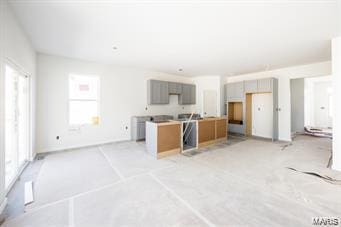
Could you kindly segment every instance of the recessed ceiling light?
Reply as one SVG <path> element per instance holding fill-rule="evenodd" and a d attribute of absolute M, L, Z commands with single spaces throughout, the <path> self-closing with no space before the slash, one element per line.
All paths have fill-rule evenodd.
<path fill-rule="evenodd" d="M 179 68 L 178 71 L 182 72 L 184 70 L 181 68 Z"/>
<path fill-rule="evenodd" d="M 115 46 L 114 45 L 112 49 L 114 50 L 117 50 L 117 47 Z"/>

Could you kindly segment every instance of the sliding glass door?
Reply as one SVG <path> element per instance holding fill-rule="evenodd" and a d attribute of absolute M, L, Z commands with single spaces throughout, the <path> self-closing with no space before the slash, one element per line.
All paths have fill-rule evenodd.
<path fill-rule="evenodd" d="M 5 70 L 5 174 L 6 189 L 8 189 L 12 184 L 28 160 L 29 148 L 29 81 L 28 77 L 12 67 L 6 65 Z"/>

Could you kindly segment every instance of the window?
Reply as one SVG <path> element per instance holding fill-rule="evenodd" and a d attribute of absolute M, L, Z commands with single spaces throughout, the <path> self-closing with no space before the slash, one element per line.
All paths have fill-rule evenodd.
<path fill-rule="evenodd" d="M 88 124 L 97 125 L 99 122 L 99 76 L 88 76 L 74 75 L 70 75 L 69 80 L 69 125 L 84 125 Z"/>

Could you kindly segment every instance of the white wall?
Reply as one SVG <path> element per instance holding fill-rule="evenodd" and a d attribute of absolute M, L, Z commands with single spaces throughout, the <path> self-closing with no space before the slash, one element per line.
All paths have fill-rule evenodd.
<path fill-rule="evenodd" d="M 147 79 L 156 79 L 188 83 L 193 83 L 191 78 L 178 76 L 157 72 L 128 68 L 121 68 L 113 66 L 42 54 L 38 54 L 37 69 L 38 80 L 37 137 L 38 152 L 43 152 L 102 143 L 113 141 L 126 140 L 130 139 L 130 124 L 132 115 L 149 115 L 168 114 L 176 116 L 180 113 L 190 113 L 194 107 L 190 105 L 178 105 L 178 96 L 171 96 L 169 105 L 147 105 Z M 100 113 L 101 123 L 97 126 L 91 125 L 82 127 L 80 131 L 70 131 L 68 123 L 68 77 L 71 73 L 75 74 L 94 75 L 100 76 L 101 90 Z M 56 140 L 56 136 L 60 136 L 60 140 Z M 128 130 L 124 129 L 128 125 Z"/>
<path fill-rule="evenodd" d="M 204 116 L 203 109 L 203 102 L 204 90 L 213 90 L 217 92 L 217 115 L 220 116 L 221 114 L 221 108 L 222 102 L 220 101 L 224 98 L 223 97 L 221 93 L 221 89 L 222 83 L 221 76 L 217 75 L 212 75 L 208 76 L 198 76 L 193 78 L 196 85 L 196 101 L 195 112 L 201 114 L 201 116 Z"/>
<path fill-rule="evenodd" d="M 256 79 L 273 77 L 278 79 L 279 92 L 278 97 L 279 108 L 282 110 L 279 113 L 279 140 L 287 141 L 291 141 L 291 119 L 290 86 L 290 79 L 297 78 L 302 78 L 309 77 L 330 75 L 331 71 L 331 64 L 330 60 L 325 62 L 322 62 L 310 64 L 291 67 L 284 68 L 273 70 L 254 73 L 240 75 L 231 77 L 227 77 L 226 82 L 234 82 L 246 80 L 251 80 Z"/>
<path fill-rule="evenodd" d="M 333 117 L 334 115 L 333 122 L 333 163 L 332 167 L 333 169 L 341 171 L 341 114 L 341 107 L 340 103 L 341 93 L 341 36 L 332 40 L 332 74 L 333 92 L 334 110 Z"/>
<path fill-rule="evenodd" d="M 17 67 L 26 72 L 31 76 L 32 95 L 32 107 L 31 112 L 34 117 L 35 100 L 35 75 L 36 57 L 35 52 L 25 34 L 17 22 L 11 10 L 6 1 L 0 0 L 0 93 L 0 153 L 0 203 L 4 202 L 5 194 L 5 161 L 4 138 L 4 81 L 5 63 L 15 64 Z M 34 137 L 35 133 L 34 128 L 35 123 L 33 118 L 31 123 L 32 127 L 32 136 Z M 32 152 L 35 152 L 35 145 L 34 142 L 31 147 Z"/>

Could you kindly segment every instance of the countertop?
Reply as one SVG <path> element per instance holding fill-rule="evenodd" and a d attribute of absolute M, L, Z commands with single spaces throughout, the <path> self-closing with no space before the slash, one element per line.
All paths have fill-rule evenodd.
<path fill-rule="evenodd" d="M 147 121 L 147 123 L 151 123 L 156 125 L 159 126 L 174 125 L 180 124 L 180 121 L 172 120 L 167 120 L 163 121 Z"/>
<path fill-rule="evenodd" d="M 220 120 L 227 119 L 227 117 L 206 117 L 208 118 L 204 118 L 197 121 L 211 121 Z"/>

